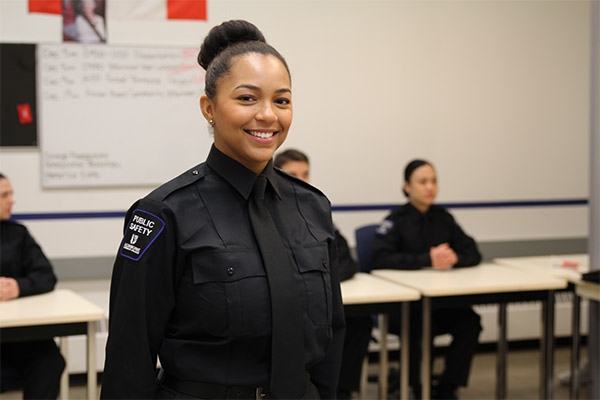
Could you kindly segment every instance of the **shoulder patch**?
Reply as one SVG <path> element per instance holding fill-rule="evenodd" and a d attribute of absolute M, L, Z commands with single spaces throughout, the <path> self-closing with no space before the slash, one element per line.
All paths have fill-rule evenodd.
<path fill-rule="evenodd" d="M 165 226 L 165 222 L 157 216 L 146 211 L 136 209 L 132 214 L 130 221 L 126 228 L 120 250 L 121 255 L 134 261 L 138 261 L 162 232 Z"/>
<path fill-rule="evenodd" d="M 376 230 L 376 233 L 382 235 L 386 235 L 394 225 L 392 221 L 388 220 L 384 220 L 379 226 Z"/>

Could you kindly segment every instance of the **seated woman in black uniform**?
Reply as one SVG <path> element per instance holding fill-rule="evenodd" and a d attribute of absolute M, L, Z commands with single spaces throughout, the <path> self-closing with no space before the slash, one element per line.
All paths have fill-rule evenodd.
<path fill-rule="evenodd" d="M 26 227 L 10 219 L 14 202 L 13 189 L 9 179 L 0 173 L 0 215 L 1 219 L 0 242 L 0 301 L 9 301 L 13 299 L 48 292 L 53 290 L 57 280 L 52 266 L 39 245 L 31 235 Z M 23 399 L 56 399 L 59 393 L 61 376 L 65 366 L 65 361 L 53 339 L 46 340 L 2 343 L 0 347 L 0 388 L 6 389 L 18 382 L 17 388 L 23 388 Z"/>
<path fill-rule="evenodd" d="M 373 264 L 375 269 L 418 269 L 429 267 L 440 270 L 477 265 L 482 259 L 474 240 L 463 231 L 451 215 L 443 208 L 434 204 L 438 189 L 437 176 L 432 164 L 423 160 L 413 160 L 405 168 L 403 192 L 408 198 L 408 202 L 392 211 L 381 224 L 376 233 L 373 250 Z M 436 387 L 432 388 L 432 395 L 437 398 L 450 399 L 457 398 L 456 389 L 467 384 L 472 358 L 476 349 L 481 328 L 480 317 L 470 307 L 437 309 L 432 311 L 432 335 L 450 333 L 453 339 L 446 353 L 444 370 Z M 410 363 L 409 380 L 416 398 L 420 397 L 421 389 L 420 384 L 421 334 L 422 324 L 420 302 L 411 308 L 410 327 Z M 396 315 L 390 317 L 390 331 L 399 332 L 400 316 Z"/>
<path fill-rule="evenodd" d="M 200 99 L 201 110 L 215 136 L 207 160 L 165 184 L 137 202 L 128 210 L 123 238 L 114 265 L 111 284 L 109 330 L 101 398 L 200 398 L 335 398 L 344 336 L 344 320 L 330 202 L 319 190 L 273 167 L 272 156 L 287 136 L 292 119 L 292 88 L 289 70 L 283 57 L 269 44 L 254 25 L 240 20 L 225 22 L 211 30 L 201 46 L 198 63 L 206 70 L 204 94 Z M 158 356 L 162 370 L 160 375 L 155 374 Z"/>

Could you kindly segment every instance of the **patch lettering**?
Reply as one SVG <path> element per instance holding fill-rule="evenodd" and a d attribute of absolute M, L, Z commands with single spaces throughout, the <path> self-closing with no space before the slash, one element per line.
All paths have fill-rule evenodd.
<path fill-rule="evenodd" d="M 384 220 L 379 226 L 376 230 L 376 234 L 377 233 L 381 235 L 385 235 L 390 231 L 393 226 L 394 225 L 392 221 L 388 220 Z"/>
<path fill-rule="evenodd" d="M 164 230 L 165 224 L 163 220 L 157 216 L 146 211 L 135 209 L 125 231 L 120 251 L 121 255 L 134 261 L 138 261 L 162 232 Z"/>

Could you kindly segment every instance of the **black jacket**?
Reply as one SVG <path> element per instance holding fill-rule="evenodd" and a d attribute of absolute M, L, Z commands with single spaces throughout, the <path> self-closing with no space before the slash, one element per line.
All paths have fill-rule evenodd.
<path fill-rule="evenodd" d="M 237 386 L 267 386 L 270 375 L 271 309 L 267 276 L 249 223 L 248 200 L 257 175 L 213 147 L 206 162 L 184 173 L 135 203 L 127 213 L 124 236 L 115 262 L 111 284 L 109 332 L 101 398 L 152 398 L 157 388 L 155 368 L 158 355 L 165 373 L 178 379 Z M 270 211 L 296 269 L 295 273 L 304 310 L 305 366 L 323 398 L 335 398 L 344 331 L 344 320 L 333 228 L 329 200 L 317 189 L 275 169 L 270 162 L 265 171 L 271 186 L 266 195 Z"/>
<path fill-rule="evenodd" d="M 444 243 L 448 243 L 458 256 L 458 261 L 453 267 L 475 266 L 481 262 L 481 255 L 474 240 L 464 232 L 456 222 L 450 213 L 440 206 L 434 205 L 424 214 L 420 213 L 412 204 L 408 203 L 395 209 L 386 217 L 377 230 L 373 246 L 373 265 L 375 269 L 418 269 L 432 265 L 429 253 L 431 247 Z"/>
<path fill-rule="evenodd" d="M 31 235 L 25 226 L 10 220 L 2 220 L 0 223 L 1 228 L 0 233 L 0 276 L 15 278 L 18 283 L 21 297 L 48 292 L 53 290 L 57 280 L 51 264 L 39 245 Z"/>

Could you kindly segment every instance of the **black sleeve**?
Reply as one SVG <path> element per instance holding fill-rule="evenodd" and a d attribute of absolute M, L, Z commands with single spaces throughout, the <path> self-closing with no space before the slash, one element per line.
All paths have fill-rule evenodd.
<path fill-rule="evenodd" d="M 159 384 L 156 375 L 157 356 L 175 300 L 175 266 L 179 265 L 176 241 L 176 222 L 171 212 L 161 204 L 148 200 L 142 200 L 139 204 L 132 206 L 126 216 L 125 233 L 115 260 L 111 282 L 109 311 L 109 329 L 101 394 L 101 399 L 152 399 Z M 153 221 L 153 228 L 158 233 L 142 244 L 129 227 L 137 214 Z"/>
<path fill-rule="evenodd" d="M 358 270 L 358 265 L 352 256 L 350 249 L 346 240 L 343 236 L 339 231 L 340 230 L 335 229 L 335 236 L 337 247 L 338 256 L 339 264 L 339 277 L 340 281 L 344 281 L 349 279 L 353 277 Z"/>
<path fill-rule="evenodd" d="M 25 227 L 23 226 L 24 231 L 21 246 L 21 255 L 22 259 L 21 270 L 19 276 L 15 278 L 18 283 L 20 292 L 19 296 L 21 297 L 48 292 L 53 290 L 57 280 L 50 262 L 38 244 Z"/>
<path fill-rule="evenodd" d="M 424 267 L 431 266 L 431 261 L 429 253 L 415 253 L 406 251 L 403 237 L 400 225 L 389 216 L 381 225 L 376 232 L 373 247 L 373 269 L 420 269 Z"/>
<path fill-rule="evenodd" d="M 452 216 L 450 216 L 451 220 L 451 237 L 452 237 L 450 245 L 456 253 L 458 257 L 458 261 L 453 267 L 463 267 L 474 266 L 480 263 L 482 258 L 476 243 L 472 237 L 468 236 L 456 222 Z"/>

